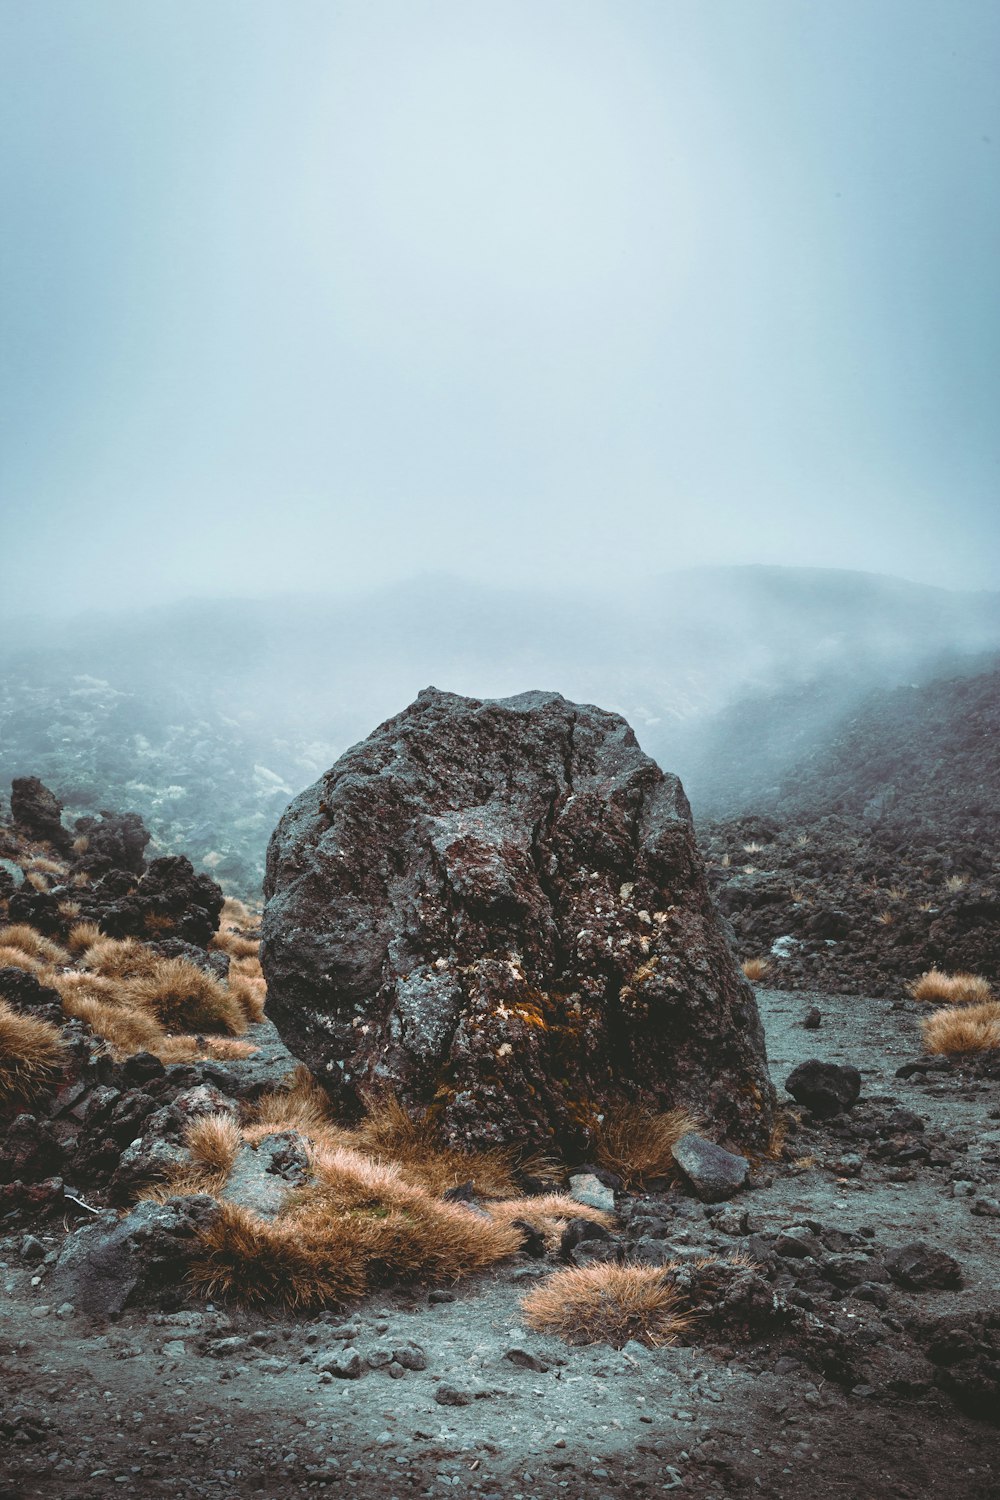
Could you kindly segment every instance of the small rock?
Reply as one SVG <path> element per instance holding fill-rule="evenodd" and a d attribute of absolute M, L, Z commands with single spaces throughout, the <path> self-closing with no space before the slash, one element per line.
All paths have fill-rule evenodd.
<path fill-rule="evenodd" d="M 259 1371 L 276 1375 L 284 1373 L 288 1368 L 288 1362 L 277 1358 L 268 1358 L 259 1360 L 254 1367 Z"/>
<path fill-rule="evenodd" d="M 987 1197 L 979 1197 L 974 1203 L 971 1210 L 973 1214 L 979 1216 L 1000 1218 L 1000 1200 Z"/>
<path fill-rule="evenodd" d="M 56 1317 L 62 1321 L 66 1321 L 72 1318 L 75 1314 L 75 1308 L 73 1304 L 69 1302 L 63 1302 L 56 1310 Z"/>
<path fill-rule="evenodd" d="M 432 1305 L 441 1305 L 455 1302 L 456 1298 L 454 1293 L 443 1289 L 434 1289 L 429 1292 L 428 1297 L 428 1302 Z"/>
<path fill-rule="evenodd" d="M 818 1007 L 813 1006 L 808 1011 L 803 1019 L 802 1024 L 804 1029 L 814 1030 L 820 1027 L 822 1020 L 822 1015 Z"/>
<path fill-rule="evenodd" d="M 428 1363 L 426 1353 L 422 1347 L 412 1342 L 393 1349 L 392 1354 L 393 1362 L 400 1366 L 403 1370 L 420 1371 L 426 1370 Z"/>
<path fill-rule="evenodd" d="M 897 1284 L 912 1290 L 921 1290 L 956 1287 L 962 1285 L 962 1273 L 958 1262 L 950 1255 L 923 1242 L 914 1242 L 888 1252 L 884 1258 L 886 1269 Z"/>
<path fill-rule="evenodd" d="M 786 1080 L 785 1088 L 792 1097 L 819 1118 L 828 1118 L 852 1108 L 861 1092 L 861 1077 L 857 1069 L 850 1065 L 840 1065 L 811 1059 L 796 1067 Z"/>
<path fill-rule="evenodd" d="M 342 1351 L 338 1351 L 325 1356 L 317 1361 L 317 1369 L 322 1373 L 327 1373 L 339 1379 L 358 1379 L 363 1371 L 364 1363 L 357 1349 L 350 1347 Z"/>
<path fill-rule="evenodd" d="M 21 1242 L 20 1251 L 21 1259 L 28 1264 L 36 1264 L 44 1259 L 46 1254 L 46 1248 L 40 1239 L 30 1233 L 25 1234 Z"/>
<path fill-rule="evenodd" d="M 507 1349 L 503 1357 L 514 1365 L 540 1373 L 547 1373 L 550 1367 L 544 1360 L 538 1358 L 529 1351 L 517 1346 Z"/>
<path fill-rule="evenodd" d="M 569 1192 L 571 1197 L 582 1204 L 612 1214 L 615 1210 L 615 1198 L 613 1190 L 599 1179 L 593 1172 L 572 1174 L 569 1179 Z"/>
<path fill-rule="evenodd" d="M 162 1350 L 163 1355 L 167 1358 L 174 1359 L 182 1358 L 186 1356 L 187 1351 L 185 1343 L 181 1340 L 170 1340 L 164 1343 Z"/>
<path fill-rule="evenodd" d="M 470 1391 L 443 1382 L 436 1389 L 434 1399 L 438 1404 L 448 1406 L 466 1406 L 473 1404 L 474 1396 Z"/>
<path fill-rule="evenodd" d="M 703 1202 L 714 1203 L 730 1198 L 745 1185 L 749 1171 L 748 1159 L 731 1152 L 690 1132 L 674 1144 L 671 1154 L 683 1174 Z"/>

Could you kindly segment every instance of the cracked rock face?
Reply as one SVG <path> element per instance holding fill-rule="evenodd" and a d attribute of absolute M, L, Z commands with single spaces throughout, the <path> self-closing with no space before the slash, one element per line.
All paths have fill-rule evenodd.
<path fill-rule="evenodd" d="M 291 803 L 272 837 L 268 855 L 262 958 L 269 987 L 269 1012 L 289 1047 L 318 1073 L 343 1109 L 387 1089 L 413 1110 L 431 1107 L 447 1138 L 473 1147 L 507 1142 L 584 1149 L 597 1117 L 624 1102 L 691 1109 L 715 1138 L 760 1147 L 770 1132 L 774 1102 L 754 995 L 736 968 L 710 900 L 682 787 L 641 751 L 628 724 L 616 715 L 542 692 L 486 702 L 428 689 L 410 707 L 345 754 L 325 776 Z"/>

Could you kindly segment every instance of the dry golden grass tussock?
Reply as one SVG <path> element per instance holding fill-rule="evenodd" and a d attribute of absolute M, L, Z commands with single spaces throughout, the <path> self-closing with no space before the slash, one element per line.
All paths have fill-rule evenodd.
<path fill-rule="evenodd" d="M 227 981 L 227 988 L 241 1010 L 248 1024 L 256 1024 L 265 1018 L 266 985 L 263 979 L 252 978 L 241 974 L 231 975 Z"/>
<path fill-rule="evenodd" d="M 957 893 L 966 888 L 970 883 L 970 876 L 966 874 L 957 874 L 948 877 L 944 882 L 946 890 L 952 893 Z"/>
<path fill-rule="evenodd" d="M 254 1129 L 262 1128 L 264 1134 L 285 1130 L 295 1130 L 307 1138 L 315 1137 L 330 1123 L 331 1111 L 329 1099 L 305 1066 L 301 1064 L 290 1074 L 285 1087 L 262 1095 L 255 1105 L 249 1123 Z"/>
<path fill-rule="evenodd" d="M 934 967 L 907 986 L 910 993 L 917 1000 L 951 1005 L 987 1003 L 993 999 L 992 987 L 984 977 L 965 972 L 949 974 Z"/>
<path fill-rule="evenodd" d="M 934 1012 L 922 1022 L 923 1045 L 926 1052 L 933 1054 L 957 1054 L 986 1051 L 1000 1048 L 1000 1002 L 991 1001 L 985 1003 L 943 1008 Z"/>
<path fill-rule="evenodd" d="M 432 1122 L 426 1118 L 415 1122 L 400 1103 L 390 1095 L 370 1102 L 367 1115 L 351 1134 L 355 1149 L 373 1156 L 398 1162 L 407 1179 L 438 1195 L 453 1187 L 471 1181 L 475 1194 L 487 1197 L 504 1197 L 518 1191 L 514 1173 L 516 1152 L 498 1149 L 486 1152 L 470 1153 L 441 1143 Z"/>
<path fill-rule="evenodd" d="M 60 945 L 45 937 L 27 924 L 22 923 L 0 927 L 0 947 L 16 949 L 48 966 L 69 964 L 70 955 Z"/>
<path fill-rule="evenodd" d="M 62 993 L 64 1011 L 68 1016 L 84 1021 L 95 1033 L 107 1042 L 118 1061 L 137 1052 L 147 1051 L 159 1056 L 168 1039 L 164 1031 L 149 1014 L 95 998 L 81 991 L 69 991 Z"/>
<path fill-rule="evenodd" d="M 619 1349 L 631 1339 L 651 1347 L 670 1345 L 689 1324 L 689 1316 L 682 1310 L 680 1296 L 665 1273 L 669 1268 L 608 1264 L 558 1271 L 521 1301 L 525 1325 L 540 1332 L 553 1333 L 573 1344 L 607 1343 Z"/>
<path fill-rule="evenodd" d="M 150 1013 L 168 1030 L 184 1033 L 219 1032 L 237 1035 L 245 1031 L 247 1023 L 243 1010 L 235 998 L 217 979 L 183 959 L 165 959 L 155 956 L 155 966 L 128 982 L 130 1002 Z"/>
<path fill-rule="evenodd" d="M 230 1114 L 214 1114 L 201 1117 L 191 1122 L 186 1133 L 186 1144 L 193 1160 L 198 1166 L 227 1177 L 234 1162 L 242 1140 L 240 1129 L 235 1119 Z"/>
<path fill-rule="evenodd" d="M 245 956 L 231 959 L 229 972 L 230 976 L 237 975 L 257 979 L 263 979 L 263 973 L 259 958 L 255 956 Z"/>
<path fill-rule="evenodd" d="M 84 951 L 81 961 L 83 967 L 110 978 L 133 979 L 149 974 L 164 959 L 133 937 L 120 940 L 108 937 L 101 937 Z"/>
<path fill-rule="evenodd" d="M 282 1305 L 292 1309 L 337 1307 L 362 1297 L 367 1289 L 366 1262 L 347 1226 L 337 1237 L 331 1235 L 327 1225 L 291 1218 L 268 1221 L 234 1205 L 223 1203 L 218 1217 L 202 1236 L 202 1252 L 192 1265 L 191 1277 L 211 1298 L 230 1297 L 253 1306 Z"/>
<path fill-rule="evenodd" d="M 595 1151 L 598 1163 L 620 1176 L 626 1188 L 635 1187 L 652 1178 L 676 1176 L 676 1167 L 672 1155 L 672 1148 L 683 1135 L 699 1130 L 699 1122 L 682 1109 L 657 1114 L 632 1105 L 623 1105 L 610 1110 L 595 1131 Z"/>
<path fill-rule="evenodd" d="M 237 898 L 226 896 L 220 915 L 220 925 L 252 929 L 258 926 L 260 921 L 260 914 L 251 910 L 245 903 Z"/>
<path fill-rule="evenodd" d="M 584 1219 L 610 1228 L 614 1223 L 614 1217 L 563 1194 L 554 1193 L 521 1198 L 504 1199 L 488 1203 L 487 1207 L 492 1218 L 499 1223 L 511 1226 L 517 1221 L 527 1224 L 543 1235 L 547 1248 L 554 1249 L 558 1246 L 564 1227 L 573 1219 Z"/>
<path fill-rule="evenodd" d="M 102 934 L 97 924 L 93 922 L 85 921 L 77 923 L 70 929 L 67 940 L 67 946 L 70 953 L 75 957 L 80 957 L 101 941 Z"/>
<path fill-rule="evenodd" d="M 770 971 L 771 965 L 768 959 L 761 957 L 754 957 L 744 960 L 741 966 L 745 978 L 754 983 L 760 983 Z"/>
<path fill-rule="evenodd" d="M 234 958 L 258 957 L 259 953 L 259 940 L 247 938 L 237 933 L 221 929 L 213 937 L 210 945 L 212 949 L 225 952 Z"/>
<path fill-rule="evenodd" d="M 26 953 L 19 947 L 0 945 L 0 968 L 10 967 L 21 969 L 38 977 L 49 973 L 47 965 L 41 960 Z"/>
<path fill-rule="evenodd" d="M 26 1100 L 57 1077 L 66 1059 L 65 1048 L 58 1029 L 49 1023 L 18 1012 L 0 999 L 0 1101 Z"/>
<path fill-rule="evenodd" d="M 68 873 L 68 866 L 62 862 L 43 855 L 35 855 L 23 866 L 26 872 L 33 872 L 45 876 L 51 876 L 55 878 L 65 877 Z"/>

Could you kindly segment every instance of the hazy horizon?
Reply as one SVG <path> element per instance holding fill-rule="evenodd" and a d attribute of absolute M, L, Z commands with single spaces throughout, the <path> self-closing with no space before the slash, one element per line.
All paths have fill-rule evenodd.
<path fill-rule="evenodd" d="M 713 0 L 512 0 L 337 3 L 333 0 L 175 0 L 161 8 L 95 0 L 82 7 L 4 0 L 0 8 L 0 174 L 7 210 L 0 283 L 4 617 L 204 598 L 356 591 L 435 573 L 492 585 L 624 592 L 674 568 L 755 563 L 857 569 L 957 588 L 993 588 L 1000 558 L 998 401 L 1000 12 L 985 0 L 849 0 L 834 9 L 773 0 L 738 8 Z"/>

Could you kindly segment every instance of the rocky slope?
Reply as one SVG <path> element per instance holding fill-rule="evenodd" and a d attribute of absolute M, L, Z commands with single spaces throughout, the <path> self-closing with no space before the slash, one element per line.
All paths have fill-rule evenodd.
<path fill-rule="evenodd" d="M 807 984 L 865 993 L 901 994 L 904 984 L 934 964 L 950 970 L 973 970 L 996 980 L 1000 970 L 1000 674 L 997 670 L 904 689 L 872 699 L 822 751 L 806 758 L 771 801 L 772 810 L 700 825 L 699 835 L 717 900 L 733 924 L 740 958 L 768 958 L 772 982 L 791 987 Z"/>

